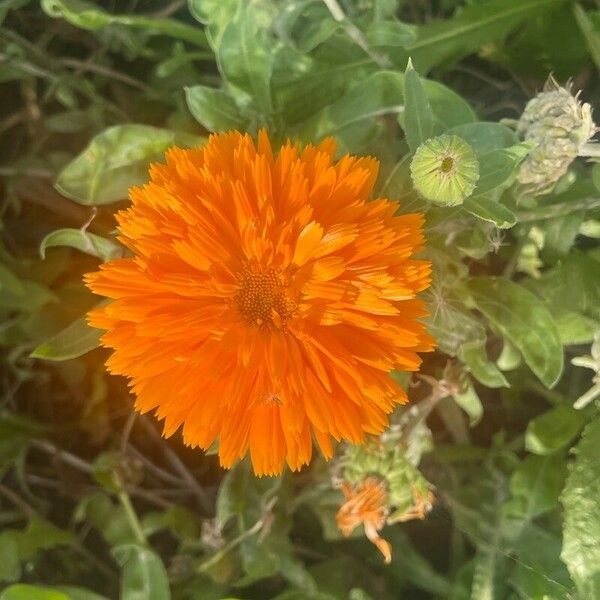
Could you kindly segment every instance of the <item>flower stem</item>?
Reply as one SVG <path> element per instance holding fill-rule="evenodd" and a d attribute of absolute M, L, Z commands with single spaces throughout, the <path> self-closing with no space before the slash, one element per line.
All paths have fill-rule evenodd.
<path fill-rule="evenodd" d="M 125 512 L 127 520 L 138 543 L 144 546 L 148 546 L 148 542 L 142 528 L 141 524 L 129 497 L 123 485 L 119 485 L 120 489 L 117 496 Z"/>
<path fill-rule="evenodd" d="M 600 207 L 600 197 L 592 197 L 579 200 L 566 202 L 537 208 L 533 210 L 517 212 L 517 220 L 519 223 L 551 219 L 567 215 L 573 212 L 592 209 Z"/>

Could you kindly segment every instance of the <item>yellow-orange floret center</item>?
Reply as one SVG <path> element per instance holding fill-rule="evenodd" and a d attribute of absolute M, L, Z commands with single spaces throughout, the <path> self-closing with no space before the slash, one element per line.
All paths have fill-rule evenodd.
<path fill-rule="evenodd" d="M 238 290 L 234 297 L 234 301 L 243 319 L 250 325 L 258 327 L 284 329 L 287 321 L 295 312 L 297 304 L 291 296 L 289 287 L 283 274 L 277 270 L 272 268 L 263 269 L 259 267 L 247 265 L 237 274 L 238 284 Z"/>

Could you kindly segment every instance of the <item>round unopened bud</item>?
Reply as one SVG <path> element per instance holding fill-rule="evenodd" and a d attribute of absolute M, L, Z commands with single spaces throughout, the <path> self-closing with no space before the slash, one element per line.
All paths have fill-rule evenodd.
<path fill-rule="evenodd" d="M 530 195 L 539 195 L 551 191 L 558 180 L 566 173 L 569 166 L 577 156 L 585 156 L 587 151 L 586 146 L 598 129 L 592 118 L 592 110 L 590 105 L 579 101 L 579 94 L 574 96 L 571 92 L 571 86 L 561 87 L 551 76 L 540 94 L 529 101 L 517 124 L 517 133 L 525 140 L 537 144 L 522 164 L 517 177 L 519 182 Z"/>
<path fill-rule="evenodd" d="M 442 135 L 427 140 L 417 148 L 410 166 L 411 175 L 414 187 L 426 199 L 437 204 L 448 206 L 459 205 L 472 194 L 479 177 L 479 164 L 473 149 L 461 138 L 454 135 Z"/>

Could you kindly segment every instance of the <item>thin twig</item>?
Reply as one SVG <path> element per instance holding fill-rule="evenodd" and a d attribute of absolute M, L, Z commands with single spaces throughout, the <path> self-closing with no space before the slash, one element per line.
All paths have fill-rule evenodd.
<path fill-rule="evenodd" d="M 146 417 L 142 416 L 139 420 L 156 441 L 161 444 L 166 459 L 170 464 L 179 474 L 194 492 L 202 508 L 207 511 L 211 511 L 212 505 L 206 492 L 198 483 L 187 467 L 165 441 L 156 431 Z"/>
<path fill-rule="evenodd" d="M 63 66 L 80 70 L 80 72 L 90 71 L 116 80 L 138 89 L 151 96 L 157 96 L 157 91 L 136 79 L 118 71 L 116 71 L 106 66 L 71 58 L 65 58 L 60 61 Z"/>

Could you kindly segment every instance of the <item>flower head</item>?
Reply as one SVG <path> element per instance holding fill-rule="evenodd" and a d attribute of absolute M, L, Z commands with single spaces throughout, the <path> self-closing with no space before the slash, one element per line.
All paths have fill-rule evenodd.
<path fill-rule="evenodd" d="M 567 171 L 569 166 L 577 156 L 597 155 L 594 146 L 588 143 L 598 130 L 592 118 L 592 110 L 589 104 L 580 102 L 578 96 L 571 93 L 571 86 L 561 87 L 551 76 L 546 83 L 544 90 L 528 102 L 522 115 L 516 125 L 517 132 L 524 140 L 532 142 L 536 145 L 521 165 L 517 179 L 527 192 L 533 195 L 543 194 L 551 191 L 555 184 Z"/>
<path fill-rule="evenodd" d="M 391 560 L 391 544 L 379 536 L 379 532 L 385 525 L 388 512 L 387 503 L 387 495 L 384 482 L 374 477 L 369 477 L 354 487 L 344 482 L 342 489 L 346 500 L 337 513 L 336 520 L 339 528 L 345 536 L 349 536 L 358 525 L 362 524 L 367 537 L 380 551 L 384 557 L 385 562 L 389 564 Z"/>
<path fill-rule="evenodd" d="M 460 204 L 471 195 L 479 178 L 479 164 L 472 148 L 461 138 L 455 135 L 442 135 L 427 140 L 417 148 L 410 166 L 412 180 L 415 187 L 426 199 L 437 204 L 451 206 Z"/>
<path fill-rule="evenodd" d="M 288 143 L 274 153 L 266 133 L 261 131 L 256 145 L 249 135 L 234 132 L 211 136 L 205 146 L 194 149 L 171 148 L 164 164 L 153 164 L 148 184 L 130 189 L 131 206 L 117 215 L 121 240 L 134 255 L 108 262 L 85 278 L 91 290 L 115 301 L 89 313 L 90 324 L 106 330 L 101 343 L 115 351 L 106 363 L 111 372 L 127 376 L 136 395 L 136 408 L 142 412 L 153 411 L 164 423 L 164 435 L 171 435 L 182 425 L 184 443 L 206 449 L 218 438 L 220 463 L 227 468 L 249 451 L 256 474 L 278 474 L 286 461 L 294 471 L 310 461 L 313 435 L 326 457 L 332 456 L 331 438 L 361 443 L 366 433 L 382 432 L 395 405 L 406 401 L 406 395 L 387 373 L 393 369 L 418 370 L 420 362 L 417 352 L 431 350 L 433 342 L 417 319 L 426 314 L 423 302 L 415 296 L 430 285 L 430 264 L 411 257 L 422 245 L 422 214 L 395 216 L 397 205 L 383 198 L 367 201 L 377 175 L 377 160 L 347 156 L 334 161 L 335 145 L 331 139 L 304 148 Z"/>

